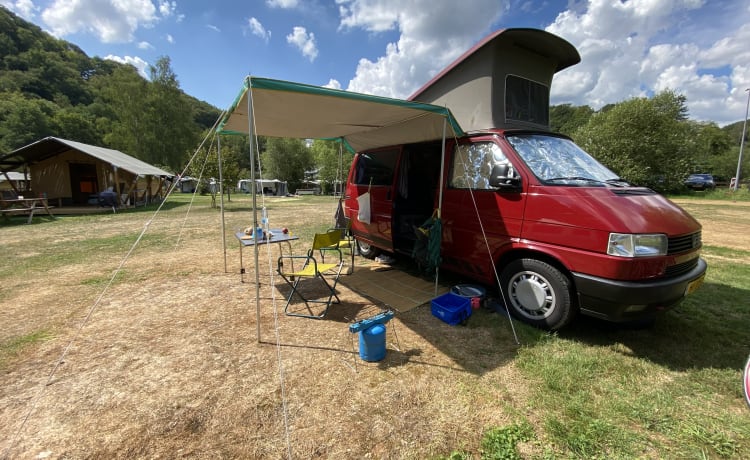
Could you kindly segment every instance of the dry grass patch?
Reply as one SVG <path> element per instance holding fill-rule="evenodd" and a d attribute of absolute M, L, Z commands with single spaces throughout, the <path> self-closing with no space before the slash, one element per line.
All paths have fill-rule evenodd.
<path fill-rule="evenodd" d="M 61 219 L 46 224 L 0 228 L 14 259 L 27 261 L 3 273 L 1 343 L 45 329 L 52 334 L 5 361 L 0 379 L 0 449 L 11 458 L 144 458 L 187 456 L 246 458 L 360 458 L 367 454 L 374 458 L 422 458 L 446 454 L 458 447 L 476 451 L 484 428 L 509 422 L 523 403 L 525 388 L 510 362 L 517 348 L 510 332 L 499 340 L 483 328 L 449 327 L 431 316 L 428 305 L 399 316 L 388 324 L 386 360 L 371 364 L 358 359 L 357 336 L 348 332 L 348 323 L 379 311 L 381 307 L 340 285 L 342 305 L 332 307 L 325 321 L 285 317 L 282 297 L 269 274 L 278 252 L 260 254 L 261 301 L 258 343 L 252 251 L 245 251 L 246 283 L 239 282 L 239 249 L 232 232 L 250 223 L 247 201 L 235 200 L 236 211 L 227 211 L 226 274 L 218 211 L 195 207 L 187 216 L 183 205 L 153 217 L 144 213 Z M 315 222 L 326 229 L 336 203 L 299 208 L 299 201 L 270 203 L 271 220 L 301 232 Z M 147 225 L 148 231 L 110 286 L 110 279 L 130 245 Z M 67 248 L 45 267 L 33 265 L 56 248 Z M 293 245 L 295 253 L 304 252 L 305 236 Z M 125 250 L 114 252 L 106 247 L 110 240 Z M 48 383 L 48 378 L 66 349 L 67 353 Z M 100 240 L 102 245 L 88 248 L 91 239 Z M 27 244 L 42 238 L 45 244 Z"/>

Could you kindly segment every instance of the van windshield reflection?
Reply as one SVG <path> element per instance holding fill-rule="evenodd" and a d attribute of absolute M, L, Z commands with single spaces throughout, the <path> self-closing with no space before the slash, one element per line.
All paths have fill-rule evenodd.
<path fill-rule="evenodd" d="M 546 134 L 519 134 L 506 136 L 508 141 L 537 178 L 549 185 L 608 186 L 627 186 L 628 184 L 569 139 Z"/>

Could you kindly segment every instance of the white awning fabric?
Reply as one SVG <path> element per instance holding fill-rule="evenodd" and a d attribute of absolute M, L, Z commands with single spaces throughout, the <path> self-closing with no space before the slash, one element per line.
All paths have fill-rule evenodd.
<path fill-rule="evenodd" d="M 442 139 L 446 122 L 446 137 L 463 136 L 463 131 L 447 108 L 429 104 L 369 95 L 303 84 L 248 76 L 240 93 L 226 113 L 217 129 L 220 134 L 248 134 L 250 130 L 248 108 L 253 106 L 254 134 L 264 136 L 309 139 L 342 139 L 347 148 L 355 152 L 384 146 Z"/>

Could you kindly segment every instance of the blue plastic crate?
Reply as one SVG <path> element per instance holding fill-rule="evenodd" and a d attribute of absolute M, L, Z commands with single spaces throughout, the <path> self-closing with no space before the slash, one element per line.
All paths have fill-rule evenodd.
<path fill-rule="evenodd" d="M 459 324 L 467 319 L 471 316 L 472 311 L 470 298 L 457 295 L 450 292 L 437 297 L 431 301 L 431 311 L 434 316 L 451 325 L 455 325 Z"/>

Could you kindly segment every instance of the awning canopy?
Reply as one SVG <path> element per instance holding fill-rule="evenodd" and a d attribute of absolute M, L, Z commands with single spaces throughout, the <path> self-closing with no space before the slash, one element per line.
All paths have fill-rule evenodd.
<path fill-rule="evenodd" d="M 254 117 L 254 131 L 256 135 L 306 139 L 341 139 L 350 150 L 359 151 L 391 145 L 442 139 L 444 122 L 447 121 L 445 135 L 450 137 L 463 135 L 463 131 L 447 108 L 429 104 L 382 97 L 291 82 L 248 76 L 240 93 L 218 126 L 217 131 L 224 134 L 248 134 L 250 130 L 248 114 L 248 97 L 251 97 Z"/>
<path fill-rule="evenodd" d="M 68 140 L 54 137 L 48 137 L 18 149 L 0 158 L 0 169 L 5 170 L 15 169 L 27 164 L 33 164 L 58 155 L 69 150 L 76 150 L 134 174 L 142 176 L 160 176 L 169 177 L 175 174 L 149 164 L 119 151 Z"/>

